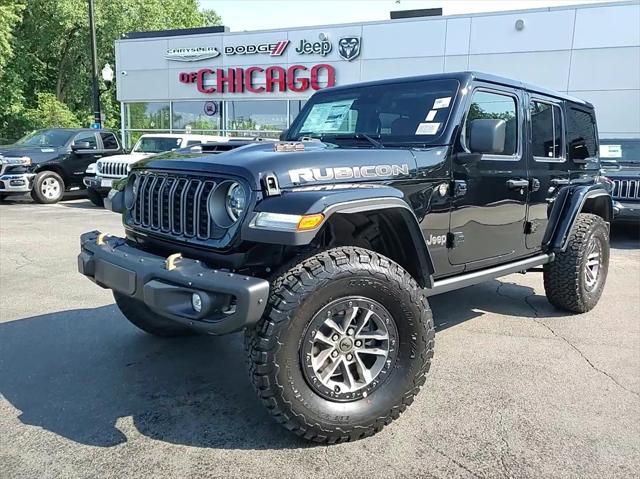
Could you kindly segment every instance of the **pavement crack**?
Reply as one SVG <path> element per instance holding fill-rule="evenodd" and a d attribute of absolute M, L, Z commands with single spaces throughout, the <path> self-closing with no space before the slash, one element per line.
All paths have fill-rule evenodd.
<path fill-rule="evenodd" d="M 556 331 L 550 326 L 541 320 L 537 308 L 528 300 L 536 294 L 534 293 L 523 298 L 525 303 L 530 307 L 534 315 L 533 320 L 544 327 L 556 337 L 562 340 L 578 353 L 587 364 L 595 371 L 607 377 L 616 385 L 620 388 L 640 398 L 640 393 L 628 388 L 622 384 L 615 378 L 612 375 L 596 366 L 577 346 L 564 336 Z"/>
<path fill-rule="evenodd" d="M 479 479 L 483 479 L 484 476 L 482 476 L 475 472 L 470 469 L 462 463 L 429 443 L 426 443 L 427 446 L 453 463 L 473 476 Z"/>

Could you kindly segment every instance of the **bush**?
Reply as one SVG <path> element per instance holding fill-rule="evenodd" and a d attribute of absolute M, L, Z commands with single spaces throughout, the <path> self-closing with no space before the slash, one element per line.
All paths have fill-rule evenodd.
<path fill-rule="evenodd" d="M 38 93 L 36 108 L 24 110 L 24 118 L 31 129 L 50 128 L 71 128 L 80 127 L 81 123 L 73 112 L 63 103 L 57 100 L 54 94 L 48 93 Z"/>

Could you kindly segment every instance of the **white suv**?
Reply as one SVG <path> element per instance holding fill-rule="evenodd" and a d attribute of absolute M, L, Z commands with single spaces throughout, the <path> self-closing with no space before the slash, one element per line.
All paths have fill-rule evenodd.
<path fill-rule="evenodd" d="M 87 176 L 83 179 L 89 199 L 97 206 L 103 206 L 103 201 L 109 192 L 114 181 L 126 177 L 133 164 L 140 160 L 156 154 L 203 143 L 229 141 L 229 137 L 209 135 L 179 134 L 144 134 L 139 139 L 129 154 L 109 156 L 99 160 L 87 169 Z"/>

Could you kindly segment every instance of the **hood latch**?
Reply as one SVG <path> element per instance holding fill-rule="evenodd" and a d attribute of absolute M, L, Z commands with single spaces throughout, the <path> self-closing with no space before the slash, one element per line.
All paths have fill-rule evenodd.
<path fill-rule="evenodd" d="M 264 192 L 266 196 L 277 196 L 281 194 L 276 174 L 271 173 L 266 175 L 262 179 L 262 184 Z"/>

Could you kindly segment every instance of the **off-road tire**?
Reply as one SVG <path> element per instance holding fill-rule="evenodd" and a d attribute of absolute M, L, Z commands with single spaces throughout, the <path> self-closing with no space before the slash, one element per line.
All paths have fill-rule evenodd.
<path fill-rule="evenodd" d="M 583 313 L 592 309 L 598 302 L 605 284 L 608 270 L 609 258 L 609 237 L 607 225 L 601 217 L 593 214 L 580 213 L 578 216 L 571 232 L 566 250 L 556 254 L 554 261 L 544 266 L 544 284 L 546 295 L 551 304 L 561 309 L 577 313 Z M 590 291 L 585 278 L 585 271 L 587 260 L 587 252 L 591 241 L 599 241 L 601 246 L 601 259 L 597 282 Z"/>
<path fill-rule="evenodd" d="M 104 207 L 104 199 L 100 193 L 96 190 L 92 188 L 87 188 L 87 196 L 91 203 L 98 207 Z"/>
<path fill-rule="evenodd" d="M 321 252 L 305 259 L 272 281 L 270 297 L 265 313 L 255 328 L 246 332 L 245 344 L 251 380 L 261 400 L 273 417 L 287 429 L 306 439 L 321 443 L 333 443 L 355 440 L 373 435 L 398 417 L 413 401 L 423 384 L 433 356 L 434 340 L 434 328 L 431 311 L 423 290 L 405 270 L 389 259 L 369 250 L 353 247 L 340 247 Z M 306 332 L 316 312 L 339 298 L 358 296 L 374 300 L 388 309 L 398 331 L 395 362 L 388 374 L 368 396 L 348 402 L 334 402 L 322 396 L 311 387 L 302 370 L 300 349 Z"/>
<path fill-rule="evenodd" d="M 55 204 L 63 198 L 65 189 L 65 184 L 61 176 L 52 171 L 42 171 L 36 175 L 31 192 L 31 196 L 34 201 L 41 204 Z M 44 194 L 42 190 L 42 183 L 51 178 L 59 183 L 59 195 L 53 197 L 49 197 Z"/>
<path fill-rule="evenodd" d="M 197 334 L 196 332 L 161 316 L 155 313 L 142 302 L 131 298 L 115 291 L 113 293 L 117 306 L 125 317 L 133 324 L 140 329 L 149 334 L 160 337 L 172 337 L 192 335 Z"/>

